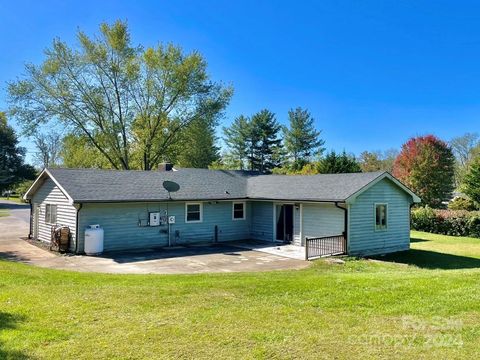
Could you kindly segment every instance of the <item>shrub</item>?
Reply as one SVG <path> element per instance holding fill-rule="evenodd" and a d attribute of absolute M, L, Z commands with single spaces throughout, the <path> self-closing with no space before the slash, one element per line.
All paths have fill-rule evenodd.
<path fill-rule="evenodd" d="M 465 236 L 480 237 L 480 212 L 476 211 L 456 210 L 436 210 L 426 207 L 414 209 L 411 214 L 411 227 L 416 230 L 454 236 Z"/>
<path fill-rule="evenodd" d="M 463 210 L 472 211 L 477 210 L 477 208 L 474 202 L 470 199 L 465 197 L 461 197 L 459 196 L 450 201 L 448 205 L 448 208 L 452 210 Z"/>

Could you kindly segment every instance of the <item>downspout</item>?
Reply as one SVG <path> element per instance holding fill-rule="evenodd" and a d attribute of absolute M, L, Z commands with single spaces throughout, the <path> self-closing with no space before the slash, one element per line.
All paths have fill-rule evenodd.
<path fill-rule="evenodd" d="M 335 207 L 336 207 L 343 210 L 344 212 L 344 228 L 345 246 L 345 253 L 347 253 L 348 245 L 347 247 L 348 241 L 348 209 L 340 206 L 339 207 L 338 202 L 336 202 L 334 203 Z"/>
<path fill-rule="evenodd" d="M 78 254 L 79 233 L 79 213 L 83 205 L 82 203 L 79 203 L 79 205 L 76 212 L 76 224 L 75 243 L 75 254 Z"/>
<path fill-rule="evenodd" d="M 30 209 L 30 213 L 29 230 L 28 239 L 32 239 L 33 235 L 33 206 L 30 199 L 28 201 L 29 203 Z"/>

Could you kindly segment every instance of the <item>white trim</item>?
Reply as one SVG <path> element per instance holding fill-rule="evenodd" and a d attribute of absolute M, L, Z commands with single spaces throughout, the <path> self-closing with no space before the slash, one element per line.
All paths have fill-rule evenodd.
<path fill-rule="evenodd" d="M 203 221 L 203 203 L 201 202 L 186 202 L 185 205 L 185 223 L 202 223 Z M 199 205 L 200 213 L 200 220 L 189 221 L 187 220 L 188 210 L 188 206 L 190 205 Z"/>
<path fill-rule="evenodd" d="M 388 229 L 389 222 L 388 209 L 389 208 L 388 203 L 382 202 L 377 202 L 379 203 L 374 203 L 373 212 L 374 210 L 374 231 L 378 232 L 387 231 Z M 376 217 L 376 212 L 377 206 L 385 206 L 385 222 L 386 224 L 384 228 L 377 228 Z"/>
<path fill-rule="evenodd" d="M 383 179 L 387 178 L 393 182 L 399 187 L 410 195 L 411 195 L 414 203 L 418 203 L 421 202 L 421 199 L 407 187 L 403 184 L 397 179 L 388 172 L 384 172 L 375 179 L 359 190 L 353 194 L 348 197 L 345 201 L 347 203 L 353 203 L 359 195 L 366 191 L 374 185 Z"/>
<path fill-rule="evenodd" d="M 37 183 L 42 179 L 46 173 L 48 176 L 55 184 L 60 190 L 67 198 L 69 202 L 69 205 L 73 205 L 74 202 L 72 198 L 60 184 L 52 175 L 49 171 L 45 168 L 40 174 L 34 182 L 27 191 L 23 197 L 24 200 L 28 200 L 28 196 L 31 191 L 35 188 L 36 188 Z"/>
<path fill-rule="evenodd" d="M 244 201 L 233 201 L 232 204 L 232 221 L 246 220 L 246 202 Z M 243 217 L 241 218 L 235 218 L 234 215 L 234 208 L 235 204 L 242 204 L 243 206 Z"/>
<path fill-rule="evenodd" d="M 57 222 L 58 214 L 58 208 L 57 204 L 49 203 L 45 203 L 45 208 L 44 221 L 46 225 L 55 225 L 59 222 Z M 52 212 L 52 206 L 56 207 L 55 208 L 55 222 L 51 222 Z M 49 221 L 47 221 L 47 212 L 50 216 L 50 217 Z M 47 208 L 49 206 L 50 206 L 50 210 L 48 213 Z"/>
<path fill-rule="evenodd" d="M 35 180 L 29 188 L 25 193 L 23 197 L 24 200 L 28 200 L 27 195 L 29 195 L 30 192 L 36 185 L 40 180 L 46 171 L 46 169 L 44 169 Z"/>

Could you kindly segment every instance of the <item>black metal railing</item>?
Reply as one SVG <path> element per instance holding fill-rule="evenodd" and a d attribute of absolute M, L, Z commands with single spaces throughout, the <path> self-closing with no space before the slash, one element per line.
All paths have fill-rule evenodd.
<path fill-rule="evenodd" d="M 344 234 L 340 235 L 322 237 L 310 238 L 306 238 L 305 245 L 305 260 L 310 260 L 310 259 L 324 256 L 339 255 L 346 253 L 346 240 Z"/>

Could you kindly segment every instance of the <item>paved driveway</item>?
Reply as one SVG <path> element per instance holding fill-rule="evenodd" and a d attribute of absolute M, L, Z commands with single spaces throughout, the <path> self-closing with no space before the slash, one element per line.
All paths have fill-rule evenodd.
<path fill-rule="evenodd" d="M 48 268 L 90 272 L 146 274 L 148 273 L 167 274 L 226 272 L 244 272 L 295 269 L 300 269 L 309 266 L 308 262 L 262 252 L 245 249 L 227 244 L 196 246 L 156 251 L 113 253 L 99 257 L 77 256 L 60 256 L 49 252 L 32 245 L 21 239 L 28 235 L 29 206 L 0 200 L 0 208 L 9 208 L 10 216 L 6 217 L 0 217 L 0 258 L 11 260 Z"/>

